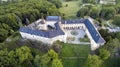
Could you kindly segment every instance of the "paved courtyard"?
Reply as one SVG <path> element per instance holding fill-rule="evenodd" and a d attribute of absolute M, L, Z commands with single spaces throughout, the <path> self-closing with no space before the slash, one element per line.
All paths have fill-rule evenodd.
<path fill-rule="evenodd" d="M 79 44 L 90 44 L 90 42 L 80 42 L 79 38 L 80 40 L 80 38 L 84 38 L 86 34 L 84 30 L 85 29 L 74 29 L 72 30 L 65 30 L 65 32 L 67 35 L 67 41 L 68 43 Z"/>

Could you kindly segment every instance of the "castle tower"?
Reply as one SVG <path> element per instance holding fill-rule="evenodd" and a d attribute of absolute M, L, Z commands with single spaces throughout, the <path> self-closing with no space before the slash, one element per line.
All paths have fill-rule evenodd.
<path fill-rule="evenodd" d="M 43 29 L 46 30 L 47 30 L 47 24 L 45 22 L 44 18 L 42 16 L 41 20 L 43 24 Z"/>
<path fill-rule="evenodd" d="M 39 30 L 47 30 L 47 26 L 46 22 L 43 17 L 42 17 L 38 23 L 37 27 L 35 27 Z"/>

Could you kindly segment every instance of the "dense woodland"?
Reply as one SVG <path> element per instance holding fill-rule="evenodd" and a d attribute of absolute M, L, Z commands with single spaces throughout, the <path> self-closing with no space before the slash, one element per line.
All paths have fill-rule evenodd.
<path fill-rule="evenodd" d="M 61 59 L 60 53 L 63 46 L 61 42 L 56 42 L 51 46 L 49 46 L 40 42 L 28 40 L 23 40 L 18 32 L 19 28 L 23 25 L 27 25 L 32 22 L 42 17 L 44 17 L 44 18 L 49 15 L 57 15 L 61 16 L 64 15 L 59 12 L 59 8 L 62 7 L 62 2 L 59 0 L 9 0 L 6 2 L 2 2 L 2 0 L 0 0 L 0 42 L 0 66 L 3 67 L 65 67 L 63 66 L 63 62 Z M 106 30 L 102 29 L 99 30 L 99 31 L 105 40 L 106 42 L 106 44 L 97 50 L 92 54 L 89 55 L 83 65 L 80 66 L 87 67 L 120 67 L 120 55 L 119 57 L 120 51 L 120 32 L 115 33 L 111 33 Z M 117 26 L 120 26 L 120 4 L 119 0 L 115 0 L 117 1 L 117 4 L 115 5 L 110 4 L 100 6 L 103 8 L 99 9 L 97 6 L 87 5 L 81 8 L 76 14 L 76 18 L 82 18 L 85 16 L 89 16 L 95 19 L 101 23 L 102 22 L 101 19 L 108 20 L 114 20 L 111 22 Z M 94 1 L 96 0 L 84 0 L 81 2 L 85 3 L 89 3 L 94 5 L 98 3 L 99 1 L 100 0 Z M 9 38 L 15 38 L 17 36 L 20 38 L 15 40 L 8 42 L 7 40 Z M 71 0 L 64 0 L 67 1 L 73 1 Z"/>
<path fill-rule="evenodd" d="M 83 8 L 79 10 L 77 14 L 77 17 L 92 16 L 90 17 L 95 18 L 102 18 L 108 20 L 114 17 L 115 15 L 120 14 L 120 4 L 115 5 L 109 4 L 107 5 L 103 5 L 101 6 L 102 8 L 99 7 L 99 9 L 97 6 L 91 5 L 87 5 L 83 7 L 81 7 Z"/>

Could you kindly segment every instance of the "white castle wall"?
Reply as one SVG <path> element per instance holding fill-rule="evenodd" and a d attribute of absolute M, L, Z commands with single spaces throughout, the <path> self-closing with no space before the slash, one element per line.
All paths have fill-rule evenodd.
<path fill-rule="evenodd" d="M 78 24 L 62 24 L 63 29 L 65 27 L 81 27 L 85 28 L 85 25 L 82 23 Z"/>
<path fill-rule="evenodd" d="M 62 41 L 66 43 L 66 36 L 64 35 L 59 35 L 53 38 L 48 38 L 35 35 L 27 34 L 29 33 L 20 32 L 21 36 L 24 38 L 33 40 L 37 40 L 47 44 L 52 44 L 56 41 L 58 41 L 56 40 Z"/>
<path fill-rule="evenodd" d="M 91 44 L 90 47 L 91 45 L 91 50 L 95 50 L 100 47 L 99 45 L 101 44 L 97 44 L 93 39 L 87 28 L 85 30 L 87 35 L 90 40 Z"/>

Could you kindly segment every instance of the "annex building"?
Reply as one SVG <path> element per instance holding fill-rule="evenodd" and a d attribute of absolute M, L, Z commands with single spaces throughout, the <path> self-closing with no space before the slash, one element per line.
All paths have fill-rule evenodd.
<path fill-rule="evenodd" d="M 19 31 L 22 37 L 22 38 L 34 40 L 37 40 L 50 45 L 51 44 L 52 44 L 56 41 L 58 40 L 63 42 L 66 43 L 67 43 L 67 37 L 69 37 L 69 36 L 66 32 L 65 30 L 83 29 L 84 29 L 86 34 L 90 40 L 91 48 L 91 50 L 94 50 L 98 48 L 102 45 L 104 45 L 105 41 L 100 34 L 97 29 L 94 25 L 93 21 L 89 18 L 85 19 L 81 19 L 69 20 L 62 20 L 60 16 L 47 16 L 46 19 L 40 19 L 32 23 L 25 27 L 20 27 Z"/>

